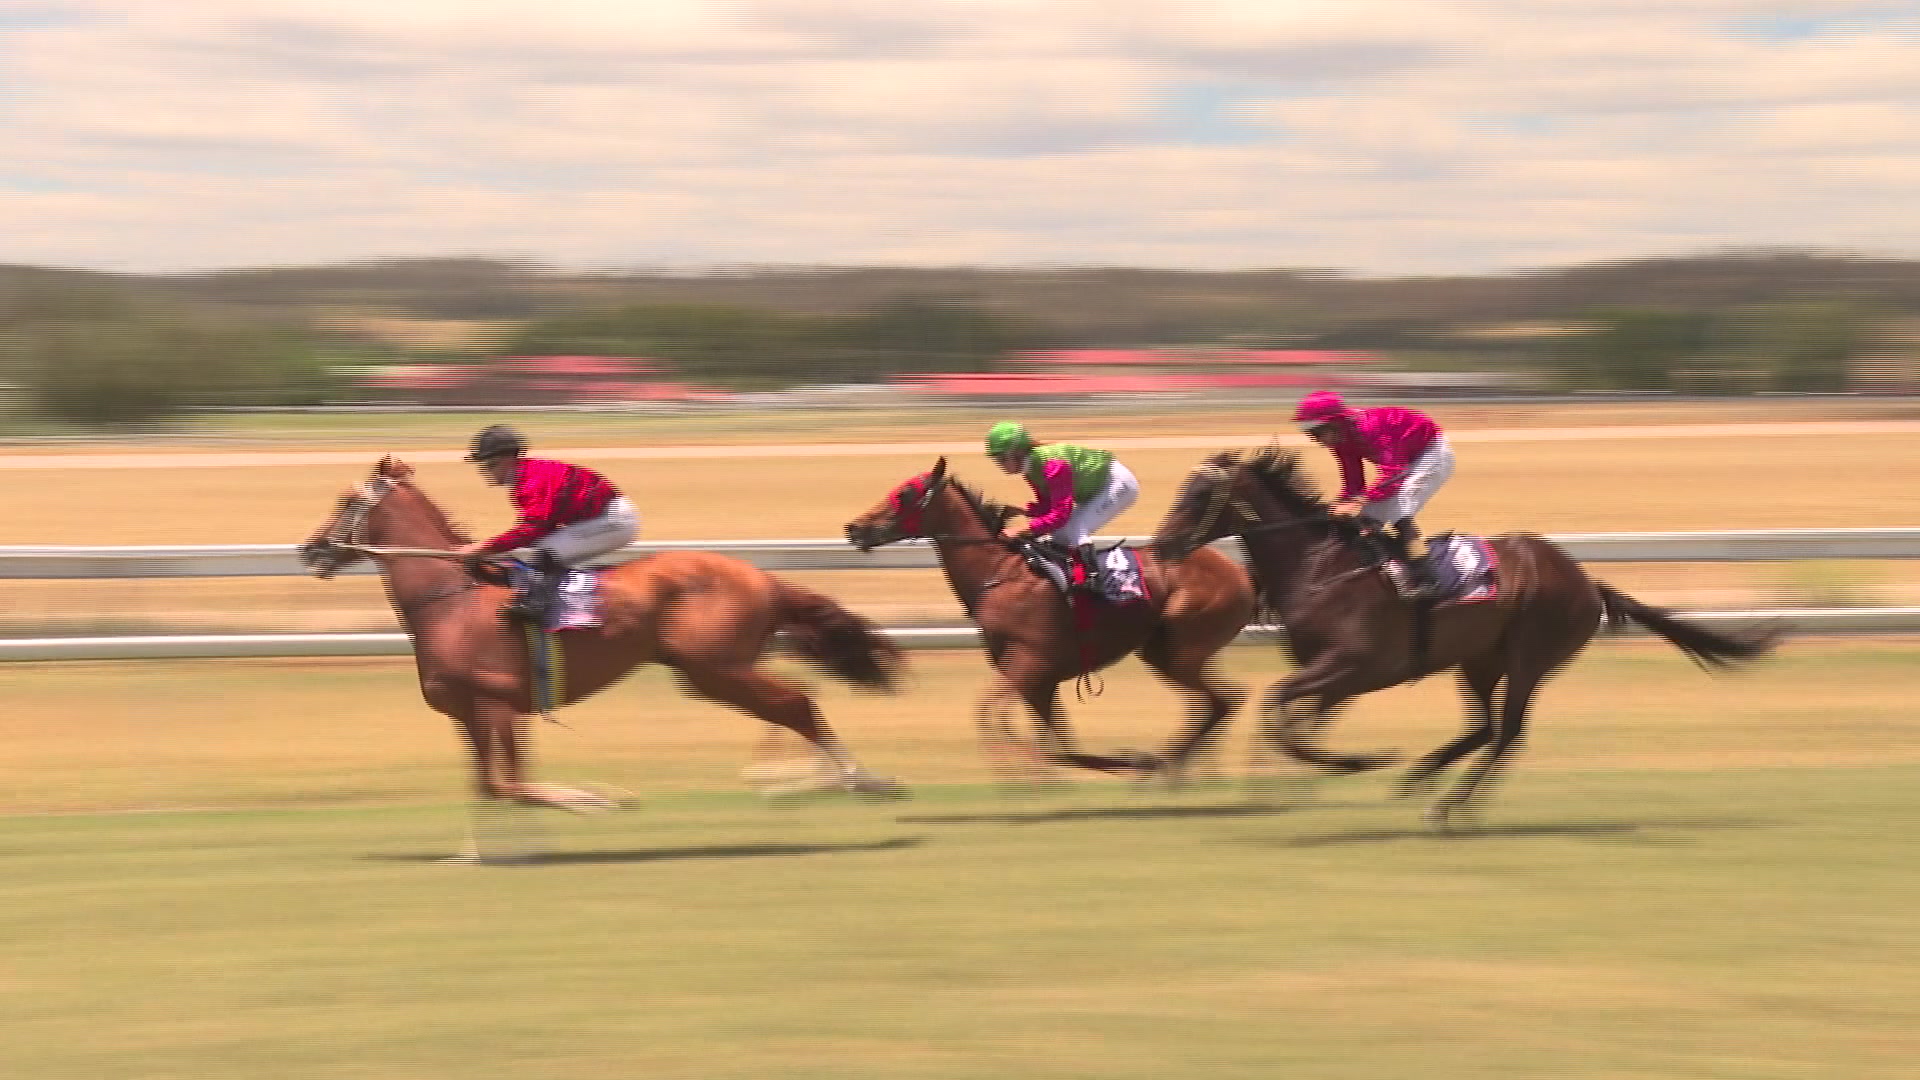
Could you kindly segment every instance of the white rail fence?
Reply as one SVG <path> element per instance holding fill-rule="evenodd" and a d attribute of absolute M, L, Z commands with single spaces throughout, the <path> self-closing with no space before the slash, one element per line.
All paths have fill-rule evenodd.
<path fill-rule="evenodd" d="M 1678 563 L 1920 559 L 1920 528 L 1564 534 L 1552 538 L 1582 562 Z M 290 545 L 0 548 L 0 578 L 37 580 L 297 576 L 305 573 Z M 412 651 L 408 637 L 399 633 L 285 633 L 0 639 L 0 660 L 22 660 L 403 655 Z M 636 545 L 621 553 L 623 558 L 676 549 L 717 550 L 772 571 L 930 569 L 938 565 L 930 545 L 910 542 L 862 554 L 838 539 L 661 542 Z M 1723 627 L 1774 621 L 1800 633 L 1891 633 L 1920 631 L 1920 607 L 1873 607 L 1688 612 L 1688 617 Z M 952 648 L 977 644 L 977 632 L 969 626 L 888 628 L 890 633 L 907 648 Z M 1242 640 L 1272 639 L 1276 627 L 1249 627 Z M 1236 541 L 1222 546 L 1237 557 Z M 371 573 L 360 565 L 347 573 Z"/>

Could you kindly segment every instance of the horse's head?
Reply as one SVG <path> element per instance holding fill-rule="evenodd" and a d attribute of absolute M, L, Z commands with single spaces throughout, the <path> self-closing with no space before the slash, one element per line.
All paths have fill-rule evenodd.
<path fill-rule="evenodd" d="M 889 543 L 927 535 L 924 517 L 930 505 L 950 480 L 946 459 L 941 457 L 932 470 L 909 479 L 899 485 L 870 510 L 846 523 L 845 534 L 849 543 L 864 552 Z"/>
<path fill-rule="evenodd" d="M 1173 503 L 1152 537 L 1151 546 L 1163 559 L 1182 559 L 1201 547 L 1242 530 L 1252 521 L 1254 512 L 1247 501 L 1245 488 L 1250 482 L 1236 452 L 1229 451 L 1213 455 L 1191 471 L 1182 483 Z"/>
<path fill-rule="evenodd" d="M 413 475 L 412 467 L 390 455 L 378 462 L 367 480 L 342 495 L 328 518 L 296 550 L 301 561 L 315 576 L 324 580 L 365 557 L 353 546 L 371 543 L 370 523 L 385 498 Z"/>
<path fill-rule="evenodd" d="M 1325 511 L 1299 471 L 1297 457 L 1273 445 L 1254 452 L 1224 451 L 1211 456 L 1188 474 L 1175 501 L 1152 538 L 1153 548 L 1164 558 L 1179 560 L 1205 544 L 1279 520 L 1318 517 Z"/>

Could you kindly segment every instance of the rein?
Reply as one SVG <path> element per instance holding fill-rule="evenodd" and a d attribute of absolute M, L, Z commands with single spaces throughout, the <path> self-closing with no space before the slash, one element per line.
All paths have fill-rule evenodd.
<path fill-rule="evenodd" d="M 459 561 L 462 557 L 459 553 L 450 550 L 429 548 L 391 547 L 381 547 L 347 543 L 336 543 L 331 546 L 364 555 L 386 557 L 412 557 L 435 558 L 450 561 Z"/>

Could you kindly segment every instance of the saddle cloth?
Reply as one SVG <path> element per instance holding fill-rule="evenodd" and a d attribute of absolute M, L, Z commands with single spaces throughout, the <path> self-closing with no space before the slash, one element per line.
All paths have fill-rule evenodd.
<path fill-rule="evenodd" d="M 599 587 L 600 570 L 594 568 L 572 568 L 567 570 L 543 623 L 543 629 L 550 633 L 568 630 L 597 628 L 602 624 Z M 508 563 L 510 583 L 517 589 L 524 589 L 531 579 L 532 571 L 518 559 Z"/>
<path fill-rule="evenodd" d="M 1096 554 L 1099 568 L 1098 583 L 1101 593 L 1111 604 L 1122 605 L 1143 602 L 1151 598 L 1137 549 L 1122 546 L 1118 546 Z"/>
<path fill-rule="evenodd" d="M 1468 534 L 1440 533 L 1427 538 L 1426 568 L 1431 579 L 1447 601 L 1453 603 L 1477 603 L 1494 599 L 1497 594 L 1497 556 L 1485 538 Z"/>
<path fill-rule="evenodd" d="M 1137 550 L 1122 545 L 1096 552 L 1097 575 L 1094 583 L 1100 598 L 1115 607 L 1147 601 L 1150 596 Z M 1085 570 L 1075 559 L 1070 562 L 1070 573 L 1075 584 L 1085 581 Z"/>

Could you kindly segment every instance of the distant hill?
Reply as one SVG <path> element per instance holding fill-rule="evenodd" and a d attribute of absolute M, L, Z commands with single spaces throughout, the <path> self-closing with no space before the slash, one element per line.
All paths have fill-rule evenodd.
<path fill-rule="evenodd" d="M 15 266 L 0 267 L 0 318 L 8 297 L 29 290 L 99 283 L 142 293 L 324 321 L 384 314 L 435 320 L 517 321 L 574 309 L 634 304 L 717 303 L 813 314 L 866 312 L 902 296 L 966 300 L 1041 327 L 1062 341 L 1090 345 L 1233 338 L 1272 344 L 1368 348 L 1459 327 L 1564 320 L 1596 308 L 1680 308 L 1697 310 L 1810 299 L 1842 299 L 1908 315 L 1920 313 L 1920 261 L 1874 260 L 1808 251 L 1754 251 L 1629 261 L 1501 275 L 1369 279 L 1324 271 L 1287 269 L 1211 272 L 1118 268 L 967 269 L 746 267 L 699 273 L 570 271 L 484 259 L 383 260 L 326 266 L 244 269 L 198 275 L 134 276 Z"/>

